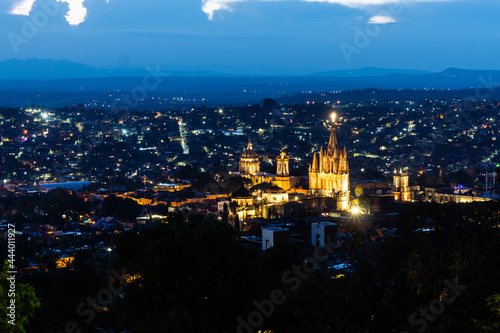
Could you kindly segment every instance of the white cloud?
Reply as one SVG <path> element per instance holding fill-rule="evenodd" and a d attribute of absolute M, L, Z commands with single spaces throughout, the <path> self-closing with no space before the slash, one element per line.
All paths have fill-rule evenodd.
<path fill-rule="evenodd" d="M 298 1 L 311 2 L 317 2 L 337 4 L 342 5 L 348 7 L 359 8 L 373 6 L 377 6 L 394 3 L 398 3 L 407 4 L 419 2 L 434 2 L 455 1 L 453 0 L 300 0 Z M 232 10 L 231 4 L 238 2 L 257 1 L 286 1 L 284 0 L 203 0 L 202 10 L 207 14 L 209 19 L 213 19 L 214 12 L 218 10 Z"/>
<path fill-rule="evenodd" d="M 214 12 L 220 10 L 226 10 L 231 11 L 232 7 L 231 9 L 230 3 L 241 2 L 246 0 L 203 0 L 203 4 L 202 9 L 208 16 L 208 17 L 211 21 L 213 18 Z"/>
<path fill-rule="evenodd" d="M 68 5 L 68 11 L 65 16 L 67 22 L 71 25 L 78 25 L 84 21 L 87 13 L 87 9 L 83 6 L 84 0 L 55 0 L 58 2 L 66 2 Z M 29 15 L 36 0 L 20 0 L 13 5 L 8 13 L 15 15 L 22 15 L 29 16 Z"/>
<path fill-rule="evenodd" d="M 396 21 L 393 17 L 381 15 L 375 15 L 369 19 L 368 23 L 373 24 L 382 24 L 395 23 Z"/>
<path fill-rule="evenodd" d="M 85 21 L 86 13 L 87 15 L 87 10 L 83 5 L 84 0 L 57 0 L 57 2 L 64 2 L 68 3 L 68 7 L 69 9 L 65 17 L 67 21 L 70 25 L 78 25 L 83 22 Z"/>
<path fill-rule="evenodd" d="M 35 1 L 36 0 L 21 0 L 13 4 L 9 13 L 15 15 L 23 15 L 28 16 L 30 12 Z"/>

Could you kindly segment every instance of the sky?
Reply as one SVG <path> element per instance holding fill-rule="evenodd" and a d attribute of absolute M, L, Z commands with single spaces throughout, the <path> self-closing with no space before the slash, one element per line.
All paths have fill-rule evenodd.
<path fill-rule="evenodd" d="M 0 0 L 0 61 L 12 58 L 40 58 L 65 59 L 96 67 L 112 68 L 139 67 L 160 65 L 167 70 L 210 70 L 224 73 L 262 75 L 306 74 L 323 71 L 374 67 L 439 71 L 452 67 L 471 69 L 500 69 L 498 58 L 500 51 L 500 1 L 494 0 L 215 0 Z"/>

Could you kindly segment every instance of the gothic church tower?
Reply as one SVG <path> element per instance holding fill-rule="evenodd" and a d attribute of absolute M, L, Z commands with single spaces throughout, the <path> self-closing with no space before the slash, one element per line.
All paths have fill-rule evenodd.
<path fill-rule="evenodd" d="M 309 166 L 309 186 L 311 194 L 316 195 L 339 198 L 337 207 L 344 210 L 348 209 L 349 201 L 349 191 L 350 187 L 349 180 L 349 165 L 347 159 L 347 155 L 345 145 L 341 151 L 337 139 L 335 124 L 335 116 L 333 113 L 332 117 L 333 121 L 328 146 L 326 150 L 321 147 L 319 154 L 314 154 L 312 165 Z"/>

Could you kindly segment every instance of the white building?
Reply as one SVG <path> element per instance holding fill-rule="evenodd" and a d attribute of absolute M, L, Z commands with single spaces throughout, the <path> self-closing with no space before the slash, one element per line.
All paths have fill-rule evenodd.
<path fill-rule="evenodd" d="M 321 222 L 317 223 L 311 223 L 311 241 L 312 245 L 316 247 L 316 246 L 325 247 L 325 243 L 332 243 L 336 244 L 337 240 L 337 226 L 335 223 L 327 222 Z"/>
<path fill-rule="evenodd" d="M 270 227 L 266 228 L 262 228 L 262 250 L 266 250 L 276 245 L 276 242 L 278 238 L 285 239 L 283 240 L 288 240 L 289 238 L 289 229 L 278 227 Z"/>

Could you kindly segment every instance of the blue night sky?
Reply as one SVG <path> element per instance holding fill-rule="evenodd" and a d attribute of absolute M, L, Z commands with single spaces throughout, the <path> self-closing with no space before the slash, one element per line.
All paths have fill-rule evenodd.
<path fill-rule="evenodd" d="M 159 64 L 170 70 L 211 70 L 228 73 L 261 74 L 303 74 L 320 71 L 357 68 L 368 66 L 438 71 L 451 67 L 471 69 L 500 69 L 500 19 L 500 0 L 413 0 L 289 0 L 285 1 L 233 0 L 0 0 L 0 61 L 12 58 L 42 58 L 65 59 L 98 67 L 136 67 Z M 42 4 L 48 4 L 54 11 L 43 9 Z"/>

